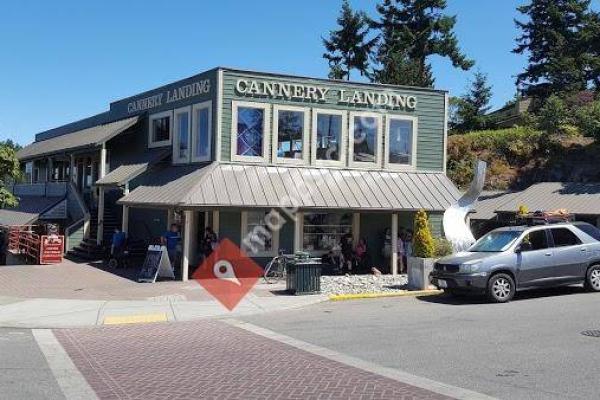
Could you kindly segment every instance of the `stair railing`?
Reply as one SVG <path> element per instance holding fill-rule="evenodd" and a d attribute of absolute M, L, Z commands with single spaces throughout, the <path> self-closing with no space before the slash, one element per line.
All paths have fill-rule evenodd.
<path fill-rule="evenodd" d="M 68 195 L 72 195 L 79 207 L 80 211 L 81 217 L 75 221 L 65 229 L 65 239 L 66 243 L 65 249 L 70 249 L 69 241 L 70 239 L 70 235 L 77 229 L 83 226 L 83 238 L 85 239 L 89 238 L 90 232 L 90 213 L 81 195 L 73 183 L 74 182 L 69 182 Z"/>

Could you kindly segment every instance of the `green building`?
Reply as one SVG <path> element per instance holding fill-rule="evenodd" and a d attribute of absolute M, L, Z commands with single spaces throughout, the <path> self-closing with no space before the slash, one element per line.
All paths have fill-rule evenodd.
<path fill-rule="evenodd" d="M 282 248 L 287 252 L 305 250 L 317 256 L 337 245 L 343 235 L 351 234 L 355 242 L 365 237 L 372 265 L 386 270 L 383 249 L 386 229 L 412 228 L 413 214 L 421 208 L 429 212 L 434 234 L 441 235 L 443 211 L 460 196 L 445 174 L 447 109 L 447 92 L 429 89 L 328 80 L 221 68 L 217 68 L 113 103 L 107 112 L 35 135 L 37 140 L 18 153 L 28 182 L 15 188 L 15 193 L 27 197 L 57 189 L 67 198 L 67 215 L 61 223 L 72 251 L 77 252 L 87 245 L 109 241 L 114 226 L 120 226 L 132 238 L 153 242 L 174 222 L 181 225 L 183 277 L 200 261 L 200 242 L 204 228 L 211 225 L 221 239 L 227 237 L 263 264 Z M 281 218 L 273 223 L 274 209 Z"/>

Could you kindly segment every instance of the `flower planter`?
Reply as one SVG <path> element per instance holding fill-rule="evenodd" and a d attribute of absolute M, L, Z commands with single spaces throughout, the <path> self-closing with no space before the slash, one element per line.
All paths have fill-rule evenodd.
<path fill-rule="evenodd" d="M 407 261 L 408 265 L 408 285 L 410 289 L 419 290 L 425 290 L 430 288 L 429 275 L 433 269 L 435 259 L 431 258 L 427 258 L 409 257 Z"/>

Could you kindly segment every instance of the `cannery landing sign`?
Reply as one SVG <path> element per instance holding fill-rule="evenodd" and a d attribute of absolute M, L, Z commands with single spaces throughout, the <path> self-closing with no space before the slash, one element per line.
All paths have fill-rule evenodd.
<path fill-rule="evenodd" d="M 265 81 L 238 79 L 235 88 L 237 94 L 252 97 L 257 97 L 280 98 L 290 100 L 301 100 L 322 103 L 326 103 L 328 99 L 333 97 L 338 104 L 357 105 L 361 105 L 371 107 L 382 107 L 392 109 L 416 110 L 417 100 L 416 96 L 399 94 L 392 91 L 380 90 L 381 91 L 336 89 L 323 86 L 305 84 L 289 83 L 274 81 Z"/>
<path fill-rule="evenodd" d="M 210 92 L 210 79 L 205 79 L 199 81 L 184 85 L 174 88 L 165 90 L 159 93 L 139 99 L 133 100 L 127 104 L 127 113 L 134 113 L 143 111 L 158 107 L 164 104 L 167 104 L 193 97 Z"/>

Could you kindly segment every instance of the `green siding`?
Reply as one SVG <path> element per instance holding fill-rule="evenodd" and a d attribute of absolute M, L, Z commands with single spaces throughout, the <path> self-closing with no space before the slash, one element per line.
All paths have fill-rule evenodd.
<path fill-rule="evenodd" d="M 240 247 L 241 235 L 241 212 L 237 211 L 221 211 L 219 217 L 219 239 L 227 238 Z"/>
<path fill-rule="evenodd" d="M 303 78 L 282 77 L 252 73 L 223 70 L 222 94 L 221 153 L 221 160 L 230 162 L 231 154 L 231 122 L 232 100 L 280 104 L 353 111 L 370 111 L 375 109 L 362 105 L 337 104 L 338 89 L 394 93 L 404 95 L 412 95 L 417 97 L 417 106 L 415 111 L 389 110 L 381 110 L 387 114 L 416 116 L 418 119 L 417 146 L 417 169 L 443 171 L 444 149 L 444 139 L 445 93 L 440 91 L 422 90 L 415 88 L 395 88 L 377 85 L 358 85 Z M 250 79 L 260 81 L 307 84 L 330 88 L 326 103 L 311 102 L 307 100 L 291 100 L 287 99 L 245 96 L 235 93 L 235 86 L 238 79 Z M 383 123 L 385 128 L 385 119 Z"/>

